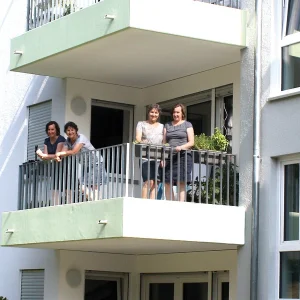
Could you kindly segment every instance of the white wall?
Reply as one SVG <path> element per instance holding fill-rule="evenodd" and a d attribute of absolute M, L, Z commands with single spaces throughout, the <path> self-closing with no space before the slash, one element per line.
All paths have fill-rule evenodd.
<path fill-rule="evenodd" d="M 51 99 L 53 104 L 52 111 L 55 118 L 62 125 L 64 121 L 65 91 L 65 85 L 63 80 L 24 74 L 19 73 L 9 72 L 9 61 L 10 39 L 25 32 L 26 30 L 26 19 L 27 1 L 19 0 L 8 0 L 0 2 L 0 121 L 0 188 L 1 192 L 0 207 L 0 212 L 13 210 L 17 210 L 18 178 L 18 166 L 24 162 L 26 158 L 27 134 L 27 106 Z M 33 268 L 46 268 L 45 275 L 47 283 L 45 287 L 45 300 L 56 299 L 57 283 L 58 260 L 54 251 L 36 250 L 9 248 L 2 248 L 0 250 L 0 296 L 4 296 L 11 300 L 20 299 L 20 269 Z M 46 124 L 40 124 L 43 128 Z"/>
<path fill-rule="evenodd" d="M 145 103 L 148 104 L 156 102 L 161 102 L 183 96 L 230 84 L 233 84 L 233 153 L 235 154 L 239 152 L 239 147 L 240 143 L 239 139 L 240 133 L 240 63 L 235 63 L 226 66 L 217 68 L 182 78 L 153 86 L 146 89 L 145 94 Z"/>
<path fill-rule="evenodd" d="M 1 1 L 0 8 L 0 136 L 0 188 L 2 196 L 0 202 L 0 212 L 13 210 L 17 210 L 18 166 L 26 160 L 27 132 L 27 106 L 52 99 L 52 116 L 62 127 L 65 122 L 71 120 L 77 123 L 81 131 L 88 136 L 90 135 L 90 109 L 91 99 L 110 101 L 135 105 L 133 131 L 137 121 L 145 119 L 145 105 L 151 103 L 165 101 L 173 98 L 211 88 L 232 83 L 234 84 L 234 136 L 239 136 L 239 120 L 235 117 L 239 115 L 239 63 L 205 72 L 145 89 L 138 89 L 73 79 L 64 80 L 52 78 L 19 73 L 9 72 L 9 55 L 10 39 L 21 34 L 26 31 L 26 21 L 27 1 L 19 0 Z M 46 268 L 45 300 L 57 299 L 58 267 L 59 260 L 54 251 L 7 248 L 1 247 L 0 252 L 0 295 L 12 300 L 19 298 L 20 268 Z M 71 100 L 78 95 L 85 99 L 87 106 L 85 114 L 80 117 L 71 112 L 70 105 Z M 103 269 L 103 265 L 113 267 L 115 262 L 119 262 L 118 268 L 129 263 L 128 257 L 122 262 L 115 259 L 111 261 L 103 259 L 98 262 L 92 259 L 85 266 L 89 269 Z M 136 268 L 131 275 L 134 295 L 138 294 L 138 288 L 139 272 L 143 271 Z M 68 253 L 66 260 L 60 263 L 68 269 L 71 258 L 73 264 L 78 264 L 81 260 Z M 238 140 L 234 140 L 234 153 L 238 148 Z M 68 299 L 75 299 L 79 295 L 72 290 L 73 297 Z M 60 270 L 60 284 L 62 281 L 62 271 Z M 199 262 L 202 257 L 199 253 Z M 60 286 L 60 291 L 65 292 Z"/>
<path fill-rule="evenodd" d="M 237 253 L 235 250 L 229 250 L 227 251 L 219 251 L 207 252 L 189 253 L 146 255 L 127 255 L 100 253 L 93 253 L 70 251 L 60 251 L 59 282 L 59 300 L 71 299 L 74 300 L 82 300 L 84 293 L 84 271 L 89 270 L 107 272 L 122 272 L 129 273 L 129 284 L 130 288 L 128 300 L 139 300 L 140 288 L 140 275 L 143 274 L 177 272 L 183 273 L 188 272 L 215 271 L 229 271 L 230 289 L 230 299 L 235 300 L 236 283 Z M 82 280 L 80 285 L 76 288 L 71 288 L 66 281 L 66 272 L 71 269 L 76 269 L 80 271 Z"/>
<path fill-rule="evenodd" d="M 145 106 L 150 104 L 162 102 L 201 91 L 219 87 L 224 85 L 233 84 L 233 101 L 234 105 L 233 118 L 233 153 L 239 153 L 240 117 L 240 63 L 236 63 L 229 65 L 168 82 L 156 85 L 148 88 L 142 89 L 133 88 L 76 79 L 67 79 L 66 115 L 65 117 L 66 121 L 71 120 L 77 123 L 80 131 L 90 137 L 91 107 L 91 99 L 95 99 L 120 103 L 130 104 L 135 106 L 133 132 L 138 121 L 145 119 Z M 79 116 L 73 113 L 70 106 L 71 100 L 76 97 L 81 97 L 86 101 L 87 109 L 83 115 Z"/>
<path fill-rule="evenodd" d="M 135 106 L 134 117 L 134 125 L 132 129 L 139 120 L 144 119 L 144 108 L 145 106 L 143 90 L 141 89 L 133 88 L 102 83 L 75 79 L 67 79 L 67 85 L 66 108 L 65 120 L 75 122 L 78 126 L 80 131 L 88 137 L 90 136 L 91 112 L 91 100 L 93 99 L 105 101 L 108 101 L 125 104 L 130 104 Z M 86 103 L 87 108 L 84 114 L 77 116 L 71 109 L 71 100 L 76 97 L 82 97 Z"/>

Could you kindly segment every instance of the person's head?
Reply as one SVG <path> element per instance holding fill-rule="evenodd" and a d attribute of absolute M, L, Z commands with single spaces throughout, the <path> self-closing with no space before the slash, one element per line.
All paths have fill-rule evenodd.
<path fill-rule="evenodd" d="M 172 109 L 172 113 L 173 119 L 174 121 L 178 121 L 185 120 L 186 118 L 186 110 L 184 105 L 180 103 L 179 103 L 175 105 L 174 105 Z"/>
<path fill-rule="evenodd" d="M 78 132 L 78 126 L 73 122 L 70 121 L 66 123 L 64 127 L 64 131 L 69 138 L 71 138 L 71 139 L 76 137 Z"/>
<path fill-rule="evenodd" d="M 53 137 L 61 135 L 60 134 L 60 128 L 57 122 L 53 121 L 51 121 L 47 123 L 45 129 L 46 133 L 49 137 Z"/>
<path fill-rule="evenodd" d="M 161 108 L 160 107 L 158 104 L 152 104 L 147 107 L 147 111 L 148 121 L 152 122 L 153 123 L 157 122 L 159 118 L 161 112 Z"/>

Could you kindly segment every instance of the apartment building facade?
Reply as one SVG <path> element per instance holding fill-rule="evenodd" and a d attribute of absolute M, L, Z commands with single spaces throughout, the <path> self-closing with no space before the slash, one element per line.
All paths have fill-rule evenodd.
<path fill-rule="evenodd" d="M 80 1 L 19 1 L 1 3 L 0 16 L 1 73 L 0 182 L 2 194 L 1 202 L 0 295 L 12 299 L 65 299 L 156 300 L 165 299 L 246 300 L 255 294 L 255 284 L 251 283 L 251 267 L 255 266 L 255 258 L 250 250 L 258 236 L 257 299 L 299 299 L 299 194 L 298 99 L 300 82 L 298 73 L 300 16 L 297 1 L 287 0 L 246 1 L 126 0 Z M 101 201 L 74 201 L 57 204 L 46 199 L 45 183 L 48 167 L 35 162 L 24 163 L 35 159 L 35 145 L 43 146 L 45 122 L 55 120 L 62 126 L 70 120 L 77 124 L 80 132 L 89 137 L 96 148 L 102 149 L 115 145 L 123 145 L 118 156 L 105 158 L 114 161 L 131 147 L 136 123 L 146 118 L 146 105 L 158 102 L 163 109 L 162 120 L 168 120 L 171 106 L 179 101 L 187 106 L 187 118 L 193 123 L 196 134 L 211 134 L 216 126 L 227 131 L 238 174 L 238 199 L 233 203 L 195 203 L 180 203 L 176 201 L 141 200 L 139 167 L 134 154 L 125 156 L 124 174 L 116 166 L 107 171 L 110 179 Z M 253 199 L 259 203 L 257 235 L 252 231 Z M 259 156 L 253 159 L 253 137 L 258 141 Z M 259 173 L 253 185 L 253 169 L 255 162 L 259 162 Z M 254 198 L 253 187 L 258 186 L 258 199 Z M 257 29 L 256 15 L 263 25 Z"/>

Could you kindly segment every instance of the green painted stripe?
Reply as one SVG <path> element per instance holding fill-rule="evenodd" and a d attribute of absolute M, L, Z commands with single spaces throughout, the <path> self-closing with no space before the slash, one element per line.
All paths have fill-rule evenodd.
<path fill-rule="evenodd" d="M 2 246 L 18 245 L 22 245 L 38 243 L 45 243 L 67 241 L 73 241 L 97 239 L 112 238 L 118 238 L 123 236 L 123 198 L 88 202 L 25 210 L 21 211 L 7 212 L 2 214 Z M 97 223 L 100 220 L 108 220 L 108 225 L 102 225 Z M 8 229 L 14 229 L 15 233 L 4 233 Z"/>
<path fill-rule="evenodd" d="M 11 53 L 10 70 L 18 69 L 17 68 L 56 54 L 92 41 L 125 29 L 129 27 L 130 20 L 130 0 L 111 0 L 101 2 L 64 17 L 27 32 L 11 40 Z M 106 14 L 116 15 L 116 19 L 112 21 L 104 18 Z M 20 50 L 24 52 L 21 56 L 13 54 L 14 50 Z"/>

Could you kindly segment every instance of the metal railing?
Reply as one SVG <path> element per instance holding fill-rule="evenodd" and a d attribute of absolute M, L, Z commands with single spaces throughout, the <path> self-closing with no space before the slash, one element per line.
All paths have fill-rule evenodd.
<path fill-rule="evenodd" d="M 19 168 L 19 210 L 43 207 L 121 197 L 127 197 L 165 199 L 200 203 L 226 205 L 238 205 L 238 175 L 235 155 L 217 152 L 205 151 L 185 151 L 177 152 L 172 148 L 168 147 L 137 144 L 123 144 L 84 152 L 64 158 L 61 162 L 51 161 L 35 161 L 22 164 Z"/>
<path fill-rule="evenodd" d="M 233 8 L 240 9 L 241 5 L 241 0 L 195 0 L 193 1 L 197 1 L 211 4 L 223 6 Z"/>
<path fill-rule="evenodd" d="M 28 9 L 28 15 L 27 19 L 28 25 L 27 23 L 28 30 L 30 30 L 68 15 L 99 2 L 104 0 L 29 0 Z"/>
<path fill-rule="evenodd" d="M 27 25 L 28 30 L 33 29 L 73 13 L 87 7 L 105 0 L 28 0 Z M 240 8 L 240 0 L 193 0 L 195 1 L 203 2 L 212 4 L 234 8 Z M 191 2 L 192 0 L 186 0 Z"/>

